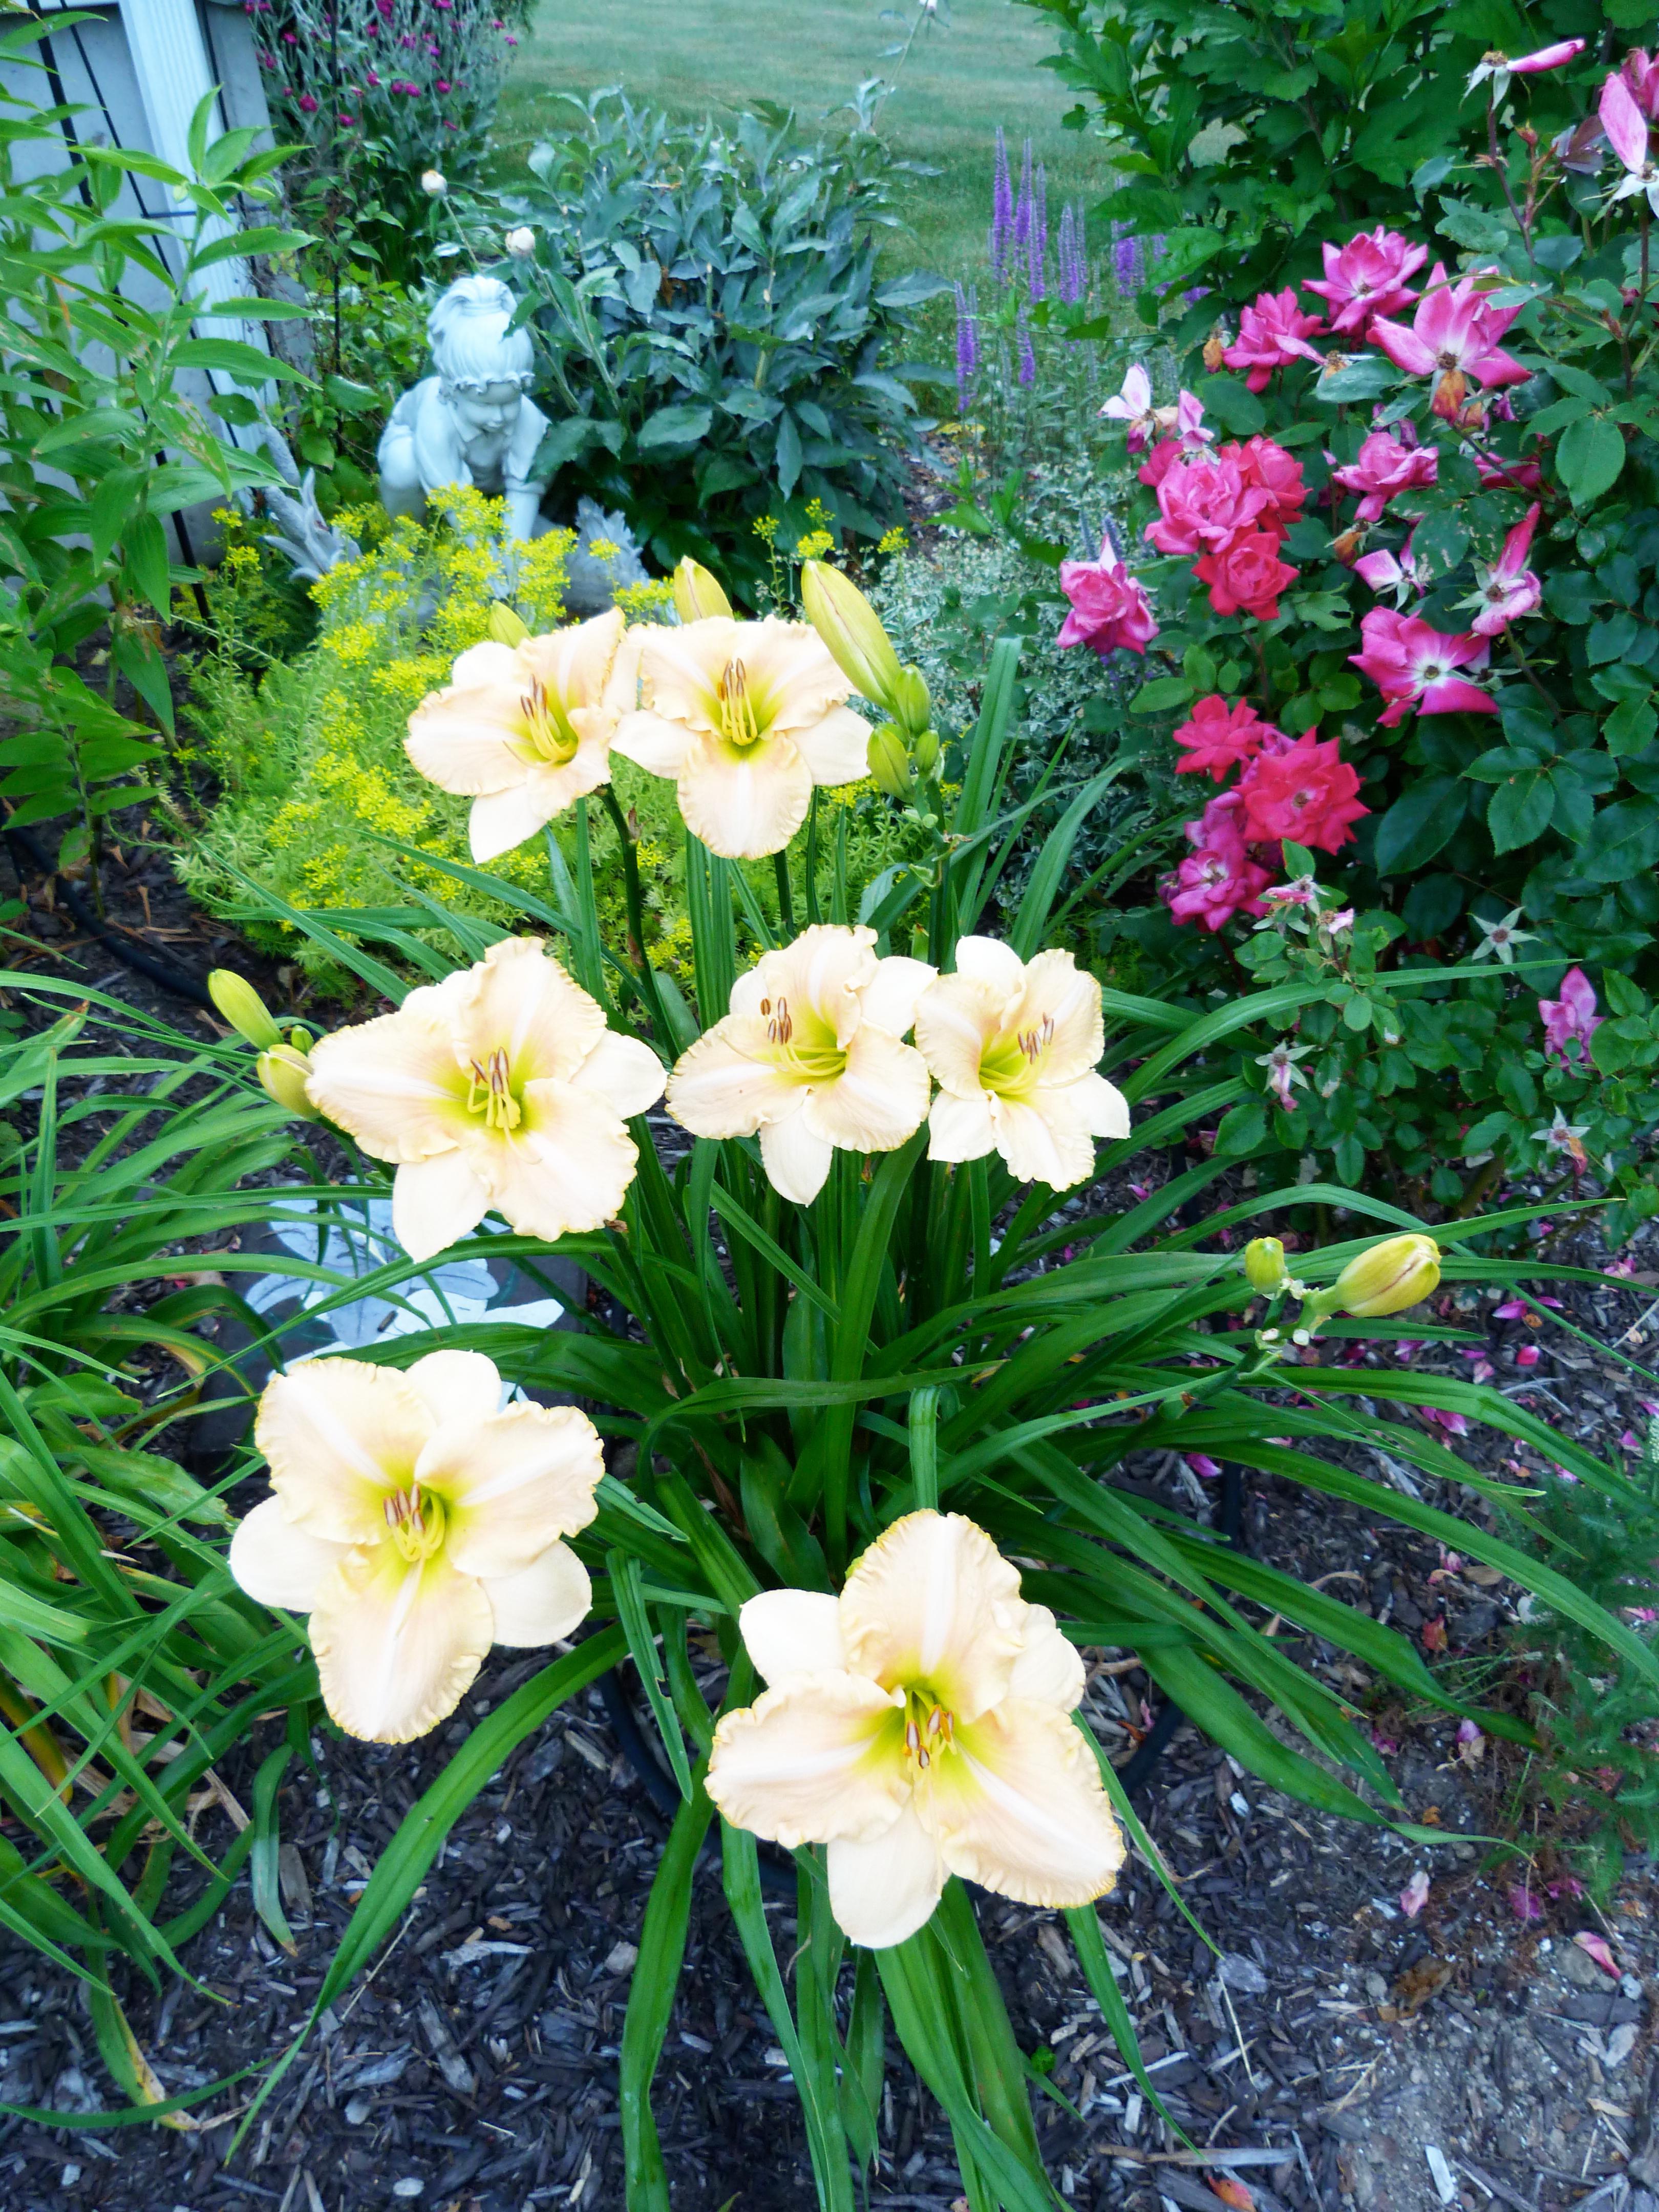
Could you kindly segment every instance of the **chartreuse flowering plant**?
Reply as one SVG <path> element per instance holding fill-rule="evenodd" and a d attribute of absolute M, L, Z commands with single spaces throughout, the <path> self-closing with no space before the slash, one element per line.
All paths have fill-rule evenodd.
<path fill-rule="evenodd" d="M 236 1535 L 230 1566 L 249 1591 L 305 1616 L 327 1707 L 343 1728 L 399 1742 L 457 1710 L 491 1645 L 576 1641 L 489 1717 L 417 1806 L 365 1890 L 319 2011 L 392 1929 L 460 1808 L 556 1704 L 630 1659 L 681 1797 L 641 1930 L 619 2059 L 630 2212 L 667 2212 L 667 2183 L 650 2103 L 705 1837 L 718 1820 L 726 1899 L 801 2097 L 819 2204 L 848 2212 L 878 2145 L 883 2010 L 951 2121 L 970 2201 L 1020 2209 L 1050 2203 L 1020 2054 L 963 1883 L 1065 1914 L 1084 1973 L 1129 2067 L 1152 2094 L 1097 1920 L 1132 1841 L 1158 1866 L 1094 1725 L 1084 1654 L 1117 1646 L 1245 1768 L 1324 1810 L 1397 1823 L 1404 1808 L 1357 1712 L 1256 1621 L 1271 1612 L 1456 1714 L 1471 1711 L 1407 1641 L 1149 1496 L 1146 1474 L 1181 1450 L 1272 1472 L 1435 1534 L 1528 1586 L 1657 1680 L 1659 1666 L 1628 1628 L 1488 1531 L 1489 1484 L 1421 1427 L 1370 1410 L 1366 1372 L 1317 1361 L 1322 1328 L 1400 1311 L 1449 1278 L 1506 1273 L 1449 1238 L 1443 1253 L 1397 1208 L 1317 1182 L 1261 1192 L 1217 1225 L 1341 1201 L 1395 1234 L 1298 1254 L 1294 1282 L 1271 1236 L 1237 1255 L 1171 1223 L 1213 1165 L 1121 1203 L 1104 1177 L 1246 1092 L 1214 1058 L 1224 1039 L 1294 1002 L 1295 984 L 1194 1017 L 1105 988 L 1056 937 L 1073 842 L 1115 769 L 1073 791 L 1017 904 L 997 891 L 1026 803 L 1006 799 L 1018 645 L 996 647 L 975 728 L 940 733 L 926 690 L 847 577 L 808 567 L 805 621 L 737 622 L 714 578 L 688 566 L 676 580 L 677 626 L 521 635 L 508 609 L 410 718 L 410 758 L 503 816 L 574 831 L 574 866 L 550 835 L 545 890 L 451 860 L 422 861 L 520 917 L 511 935 L 453 913 L 453 964 L 415 983 L 325 918 L 299 919 L 394 1008 L 318 1040 L 290 1036 L 222 978 L 218 1003 L 258 1051 L 265 1085 L 356 1146 L 355 1195 L 387 1172 L 406 1258 L 375 1279 L 390 1293 L 447 1252 L 576 1261 L 611 1300 L 558 1331 L 434 1329 L 273 1380 L 257 1426 L 274 1492 Z M 684 801 L 693 957 L 690 990 L 599 926 L 586 816 L 605 743 L 675 778 Z M 842 849 L 824 866 L 822 784 L 868 761 L 926 851 L 851 896 Z M 1622 1479 L 1494 1391 L 1409 1376 L 1394 1395 L 1489 1420 L 1610 1490 Z M 1319 1449 L 1330 1437 L 1364 1442 L 1462 1488 L 1468 1519 L 1372 1481 Z M 761 1907 L 759 1845 L 792 1853 L 799 1922 L 781 1954 Z M 774 928 L 733 856 L 772 857 L 782 923 Z M 718 1641 L 719 1668 L 693 1663 L 692 1626 Z M 545 1412 L 523 1393 L 580 1397 L 586 1411 Z M 638 913 L 633 852 L 623 843 L 623 908 Z"/>

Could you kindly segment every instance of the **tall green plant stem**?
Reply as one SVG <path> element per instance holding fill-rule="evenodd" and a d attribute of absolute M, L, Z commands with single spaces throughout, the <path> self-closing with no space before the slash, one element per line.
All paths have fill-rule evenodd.
<path fill-rule="evenodd" d="M 647 955 L 644 928 L 642 893 L 632 833 L 611 784 L 602 786 L 602 798 L 617 833 L 624 879 L 624 891 L 629 925 L 630 954 L 641 984 L 642 996 L 661 1047 L 672 1050 L 675 1034 L 668 1022 L 654 971 Z"/>

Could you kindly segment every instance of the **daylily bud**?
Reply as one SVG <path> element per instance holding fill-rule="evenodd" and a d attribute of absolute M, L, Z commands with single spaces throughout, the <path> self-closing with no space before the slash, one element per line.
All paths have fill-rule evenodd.
<path fill-rule="evenodd" d="M 428 168 L 422 173 L 420 180 L 421 189 L 428 197 L 434 198 L 442 195 L 447 191 L 447 180 L 444 174 L 435 168 Z"/>
<path fill-rule="evenodd" d="M 931 720 L 931 703 L 927 686 L 919 669 L 911 665 L 901 669 L 890 698 L 888 702 L 894 716 L 910 736 L 917 736 L 929 726 Z"/>
<path fill-rule="evenodd" d="M 535 252 L 536 234 L 533 228 L 527 225 L 514 228 L 505 234 L 504 245 L 508 256 L 517 258 L 528 258 Z"/>
<path fill-rule="evenodd" d="M 683 623 L 713 617 L 731 617 L 732 608 L 725 592 L 714 575 L 689 556 L 684 556 L 674 571 L 672 584 L 674 605 Z"/>
<path fill-rule="evenodd" d="M 1432 1293 L 1440 1279 L 1440 1250 L 1434 1239 L 1424 1234 L 1404 1234 L 1381 1242 L 1348 1263 L 1326 1295 L 1334 1307 L 1364 1319 L 1399 1313 Z"/>
<path fill-rule="evenodd" d="M 842 573 L 820 562 L 807 562 L 801 571 L 801 592 L 805 611 L 833 659 L 860 694 L 903 721 L 908 719 L 900 712 L 897 696 L 902 673 L 896 653 L 878 614 L 858 588 Z M 925 726 L 927 720 L 923 687 L 924 709 L 917 727 Z"/>
<path fill-rule="evenodd" d="M 900 799 L 909 798 L 914 781 L 902 732 L 893 722 L 884 722 L 872 732 L 868 747 L 868 770 L 879 788 L 889 795 Z"/>
<path fill-rule="evenodd" d="M 281 1030 L 252 984 L 234 971 L 221 969 L 211 971 L 207 979 L 209 993 L 217 1011 L 239 1035 L 261 1050 L 281 1044 Z"/>
<path fill-rule="evenodd" d="M 912 757 L 917 771 L 924 775 L 930 775 L 937 765 L 940 751 L 940 741 L 937 731 L 930 726 L 922 731 L 915 741 L 912 749 Z"/>
<path fill-rule="evenodd" d="M 528 626 L 512 607 L 501 600 L 491 604 L 488 623 L 489 635 L 493 641 L 514 648 L 532 635 Z"/>
<path fill-rule="evenodd" d="M 1276 1237 L 1257 1237 L 1247 1244 L 1243 1258 L 1244 1272 L 1252 1287 L 1262 1295 L 1273 1295 L 1285 1282 L 1285 1255 L 1283 1243 Z"/>
<path fill-rule="evenodd" d="M 280 1042 L 259 1054 L 255 1068 L 261 1084 L 273 1101 L 299 1119 L 313 1120 L 321 1118 L 308 1098 L 306 1085 L 312 1068 L 307 1054 Z"/>

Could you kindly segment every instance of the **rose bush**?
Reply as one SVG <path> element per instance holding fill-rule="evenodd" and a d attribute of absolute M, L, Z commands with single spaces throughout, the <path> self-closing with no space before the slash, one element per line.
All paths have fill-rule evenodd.
<path fill-rule="evenodd" d="M 1221 230 L 1211 296 L 1168 309 L 1166 329 L 1202 339 L 1161 409 L 1139 364 L 1115 403 L 1139 485 L 1124 518 L 1119 593 L 1141 592 L 1139 714 L 1171 718 L 1179 768 L 1221 786 L 1186 829 L 1190 850 L 1162 884 L 1164 910 L 1104 921 L 1102 950 L 1128 939 L 1205 989 L 1299 975 L 1310 988 L 1294 1035 L 1306 1066 L 1241 1049 L 1262 1097 L 1221 1126 L 1223 1152 L 1273 1145 L 1331 1158 L 1342 1181 L 1358 1182 L 1374 1154 L 1449 1205 L 1509 1170 L 1584 1173 L 1619 1195 L 1618 1229 L 1659 1209 L 1644 1148 L 1658 1107 L 1659 1022 L 1650 994 L 1659 975 L 1659 711 L 1650 668 L 1659 651 L 1659 370 L 1648 221 L 1655 71 L 1643 51 L 1598 66 L 1570 39 L 1508 59 L 1469 58 L 1443 116 L 1394 222 L 1293 237 L 1271 222 Z M 1573 971 L 1559 1001 L 1606 1012 L 1571 1055 L 1555 1049 L 1543 1001 Z M 1431 959 L 1453 963 L 1434 988 L 1400 1000 L 1390 980 Z M 1243 269 L 1276 283 L 1231 314 L 1227 287 Z M 1259 135 L 1233 150 L 1247 179 L 1266 151 Z"/>

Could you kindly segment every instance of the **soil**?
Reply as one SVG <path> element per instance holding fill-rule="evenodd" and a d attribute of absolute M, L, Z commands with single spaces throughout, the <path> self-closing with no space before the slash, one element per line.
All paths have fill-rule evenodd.
<path fill-rule="evenodd" d="M 1285 1646 L 1368 1711 L 1412 1819 L 1445 1836 L 1431 1845 L 1322 1817 L 1262 1786 L 1183 1725 L 1139 1804 L 1154 1841 L 1214 1950 L 1192 1930 L 1138 1855 L 1100 1916 L 1168 2115 L 1212 2156 L 1194 2160 L 1122 2068 L 1053 1917 L 981 1896 L 981 1917 L 1020 2039 L 1059 2094 L 1037 2107 L 1048 2164 L 1064 2203 L 1145 2212 L 1251 2201 L 1264 2212 L 1427 2212 L 1438 2206 L 1656 2212 L 1659 1889 L 1650 1862 L 1633 1856 L 1604 1910 L 1573 1889 L 1552 1838 L 1502 1862 L 1485 1839 L 1511 1832 L 1515 1761 L 1496 1741 L 1462 1747 L 1446 1715 L 1399 1707 L 1328 1646 L 1285 1632 Z M 48 2127 L 15 2115 L 0 2120 L 3 2212 L 362 2212 L 404 2204 L 453 2212 L 623 2204 L 616 2063 L 634 1950 L 665 1824 L 618 1749 L 595 1691 L 529 1739 L 459 1823 L 395 1938 L 330 2014 L 239 2147 L 232 2140 L 252 2080 L 227 2085 L 198 2129 Z M 409 1807 L 471 1727 L 539 1662 L 495 1663 L 437 1737 L 399 1752 L 318 1735 L 311 1769 L 282 1792 L 282 1881 L 296 1949 L 284 1954 L 255 1916 L 246 1876 L 185 1954 L 191 1978 L 158 1991 L 117 1979 L 137 2036 L 169 2094 L 271 2063 L 302 2023 L 362 1886 Z M 699 1872 L 686 1968 L 654 2095 L 676 2212 L 792 2212 L 815 2201 L 793 2092 L 741 1960 L 712 1862 Z M 1253 1479 L 1243 1536 L 1254 1554 L 1350 1596 L 1454 1660 L 1514 1677 L 1518 1592 L 1462 1571 L 1421 1537 L 1273 1479 Z M 118 2106 L 76 1984 L 16 1944 L 0 1944 L 0 2102 L 81 2115 Z M 1466 1292 L 1443 1296 L 1437 1315 L 1475 1330 L 1504 1389 L 1597 1449 L 1641 1422 L 1644 1379 Z M 187 907 L 159 848 L 133 838 L 109 876 L 112 918 L 193 973 L 235 963 L 285 1006 L 289 980 Z M 963 2202 L 947 2128 L 895 2054 L 869 2203 L 945 2211 Z M 70 927 L 34 883 L 27 900 L 39 961 L 191 1028 L 208 1018 Z M 1570 1314 L 1600 1340 L 1642 1352 L 1659 1238 L 1631 1251 L 1635 1276 L 1571 1293 Z M 1115 1758 L 1127 1759 L 1158 1699 L 1126 1654 L 1091 1652 L 1091 1714 Z M 1129 1474 L 1206 1519 L 1211 1486 L 1168 1454 Z M 1468 1372 L 1449 1346 L 1370 1351 L 1381 1400 L 1397 1358 Z M 222 1771 L 241 1798 L 281 1727 L 273 1717 Z M 794 1951 L 793 1912 L 768 1907 L 781 1960 Z M 209 1812 L 200 1833 L 216 1855 L 230 1839 L 225 1814 Z M 1555 1237 L 1550 1255 L 1601 1263 L 1588 1240 Z"/>

